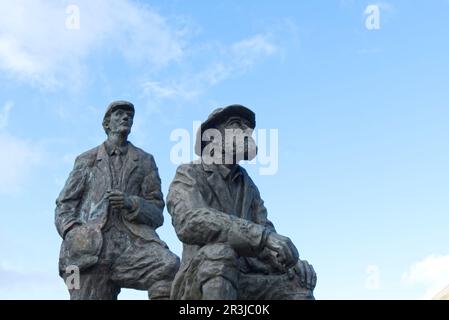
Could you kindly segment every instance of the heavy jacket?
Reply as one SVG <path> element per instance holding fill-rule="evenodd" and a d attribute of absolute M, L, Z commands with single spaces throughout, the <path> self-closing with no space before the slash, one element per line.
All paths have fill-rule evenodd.
<path fill-rule="evenodd" d="M 83 250 L 90 254 L 98 255 L 101 248 L 101 231 L 112 211 L 104 197 L 106 192 L 112 189 L 112 177 L 109 157 L 104 143 L 84 153 L 77 157 L 74 167 L 64 187 L 56 201 L 55 224 L 59 233 L 64 240 L 61 248 L 60 261 L 60 268 L 68 265 L 74 258 L 71 256 L 76 255 L 78 260 L 82 259 Z M 136 236 L 146 240 L 158 242 L 165 246 L 154 230 L 163 224 L 163 213 L 164 203 L 161 191 L 161 183 L 157 167 L 152 155 L 145 152 L 129 143 L 127 152 L 121 172 L 120 190 L 130 196 L 134 210 L 126 219 L 123 215 L 119 215 L 121 221 L 127 230 Z M 67 231 L 75 224 L 92 228 L 83 234 L 66 238 Z M 82 241 L 83 236 L 87 238 L 87 244 Z M 100 239 L 90 239 L 96 237 Z M 79 243 L 70 243 L 75 241 Z M 97 248 L 88 248 L 93 246 Z"/>
<path fill-rule="evenodd" d="M 216 243 L 229 243 L 240 257 L 239 262 L 241 271 L 247 273 L 255 273 L 270 274 L 276 271 L 267 263 L 260 259 L 262 237 L 265 230 L 275 231 L 273 225 L 267 218 L 267 211 L 257 188 L 244 169 L 238 165 L 233 175 L 240 175 L 243 180 L 242 189 L 237 193 L 240 198 L 239 205 L 236 206 L 236 199 L 230 191 L 225 179 L 218 166 L 195 162 L 179 166 L 174 179 L 170 187 L 167 199 L 167 208 L 172 217 L 172 222 L 179 239 L 184 243 L 182 260 L 180 269 L 175 279 L 172 291 L 172 297 L 176 299 L 192 298 L 185 294 L 186 278 L 191 278 L 196 271 L 191 262 L 204 245 Z"/>

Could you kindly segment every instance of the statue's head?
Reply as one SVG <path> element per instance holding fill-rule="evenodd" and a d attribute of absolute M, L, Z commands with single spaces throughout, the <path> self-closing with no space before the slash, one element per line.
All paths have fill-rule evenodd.
<path fill-rule="evenodd" d="M 133 104 L 127 101 L 115 101 L 110 104 L 109 105 L 105 113 L 103 120 L 103 127 L 108 137 L 110 133 L 123 134 L 129 135 L 133 122 L 134 115 L 135 111 Z"/>
<path fill-rule="evenodd" d="M 214 110 L 209 116 L 207 120 L 203 123 L 198 131 L 195 149 L 197 155 L 200 155 L 206 162 L 223 163 L 223 159 L 226 164 L 235 164 L 242 160 L 251 160 L 257 155 L 257 147 L 252 135 L 254 129 L 256 124 L 255 117 L 255 113 L 246 107 L 239 105 L 232 105 L 227 107 Z"/>

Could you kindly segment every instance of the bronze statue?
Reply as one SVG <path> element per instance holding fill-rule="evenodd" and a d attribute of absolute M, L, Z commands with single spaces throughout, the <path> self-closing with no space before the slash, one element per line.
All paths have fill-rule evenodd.
<path fill-rule="evenodd" d="M 61 248 L 59 265 L 60 275 L 66 280 L 68 268 L 77 267 L 80 273 L 80 287 L 69 289 L 71 299 L 116 299 L 121 288 L 131 288 L 148 291 L 149 299 L 169 299 L 172 281 L 179 267 L 179 258 L 170 252 L 167 246 L 158 236 L 155 230 L 163 224 L 163 212 L 164 204 L 160 177 L 153 156 L 134 146 L 128 140 L 134 117 L 134 105 L 126 101 L 115 101 L 109 105 L 102 123 L 108 138 L 104 143 L 78 156 L 73 169 L 56 202 L 55 221 L 57 229 L 63 240 Z"/>
<path fill-rule="evenodd" d="M 196 152 L 202 160 L 179 166 L 170 187 L 167 202 L 167 207 L 178 237 L 183 243 L 183 256 L 180 269 L 175 278 L 171 294 L 171 299 L 314 299 L 313 292 L 316 282 L 316 275 L 311 265 L 299 258 L 297 250 L 290 239 L 277 233 L 273 225 L 267 217 L 267 211 L 257 188 L 245 170 L 237 163 L 241 160 L 250 160 L 255 157 L 257 148 L 251 135 L 255 125 L 255 114 L 247 108 L 239 105 L 233 105 L 225 108 L 215 110 L 202 125 L 198 133 Z M 238 132 L 235 139 L 227 139 L 229 132 Z"/>

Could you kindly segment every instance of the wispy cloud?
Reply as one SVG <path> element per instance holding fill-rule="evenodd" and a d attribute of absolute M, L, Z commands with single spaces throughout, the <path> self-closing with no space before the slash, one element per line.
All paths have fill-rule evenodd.
<path fill-rule="evenodd" d="M 0 150 L 7 151 L 0 158 L 0 193 L 7 194 L 18 192 L 25 180 L 32 171 L 35 166 L 40 163 L 43 158 L 43 151 L 33 142 L 20 139 L 6 133 L 0 133 Z"/>
<path fill-rule="evenodd" d="M 73 3 L 38 0 L 23 0 L 0 2 L 0 12 L 8 12 L 0 21 L 0 70 L 16 80 L 46 89 L 72 88 L 80 88 L 87 79 L 94 67 L 93 63 L 99 55 L 123 59 L 128 64 L 138 66 L 146 74 L 152 74 L 141 84 L 145 95 L 151 99 L 173 99 L 190 100 L 195 98 L 212 86 L 232 77 L 247 72 L 263 60 L 280 52 L 279 44 L 275 40 L 278 36 L 275 32 L 262 32 L 229 44 L 211 42 L 196 44 L 188 43 L 193 29 L 192 22 L 178 17 L 168 19 L 149 6 L 132 0 L 96 1 L 80 0 Z M 160 76 L 158 72 L 168 66 L 179 62 L 192 68 L 182 68 L 169 77 Z M 67 11 L 68 5 L 77 7 L 79 28 L 72 29 L 67 27 L 67 21 L 74 12 Z"/>
<path fill-rule="evenodd" d="M 35 282 L 40 280 L 40 277 L 36 277 L 36 272 L 30 271 L 24 272 L 23 270 L 19 270 L 13 267 L 4 261 L 0 261 L 0 288 L 3 288 L 15 285 L 23 284 L 31 281 Z"/>
<path fill-rule="evenodd" d="M 108 1 L 104 0 L 93 1 L 81 0 L 76 1 L 76 5 L 79 10 L 79 29 L 66 28 L 66 20 L 70 17 L 66 11 L 68 3 L 39 0 L 23 0 L 21 1 L 0 1 L 0 12 L 5 13 L 0 20 L 0 69 L 6 71 L 8 75 L 44 88 L 54 88 L 71 85 L 78 86 L 85 77 L 87 71 L 86 58 L 100 48 L 107 52 L 116 52 L 132 63 L 145 63 L 147 68 L 159 68 L 181 58 L 183 54 L 182 40 L 186 32 L 184 26 L 173 26 L 162 16 L 148 6 L 125 0 Z"/>
<path fill-rule="evenodd" d="M 151 80 L 143 83 L 142 85 L 144 93 L 148 96 L 153 97 L 157 99 L 178 99 L 178 98 L 190 100 L 190 99 L 195 97 L 200 93 L 190 88 L 181 82 L 171 82 L 151 81 Z"/>
<path fill-rule="evenodd" d="M 394 12 L 395 8 L 394 7 L 391 3 L 383 2 L 375 2 L 374 4 L 378 6 L 382 11 L 391 13 Z"/>
<path fill-rule="evenodd" d="M 51 274 L 41 270 L 35 270 L 30 263 L 30 268 L 16 267 L 10 265 L 4 261 L 0 261 L 0 299 L 59 299 L 62 297 L 68 297 L 64 285 L 63 280 L 58 278 L 57 273 Z"/>
<path fill-rule="evenodd" d="M 438 300 L 449 300 L 449 284 L 448 286 L 439 292 L 438 293 L 438 294 L 433 297 L 433 299 Z"/>
<path fill-rule="evenodd" d="M 250 38 L 239 41 L 231 46 L 231 49 L 233 57 L 233 61 L 236 67 L 240 68 L 242 67 L 247 68 L 252 66 L 261 59 L 274 54 L 278 52 L 279 48 L 270 40 L 270 36 L 266 34 L 258 34 Z"/>
<path fill-rule="evenodd" d="M 19 191 L 22 184 L 36 164 L 40 162 L 43 156 L 43 153 L 36 143 L 20 139 L 6 132 L 10 113 L 14 105 L 14 101 L 7 101 L 0 110 L 0 137 L 0 150 L 5 151 L 0 158 L 0 194 L 10 194 Z"/>
<path fill-rule="evenodd" d="M 9 118 L 9 114 L 14 105 L 15 104 L 11 101 L 7 101 L 0 110 L 0 129 L 3 129 L 7 127 Z"/>
<path fill-rule="evenodd" d="M 240 75 L 249 71 L 258 63 L 271 56 L 275 55 L 280 52 L 280 48 L 272 39 L 271 34 L 257 34 L 253 36 L 236 42 L 228 46 L 218 45 L 210 47 L 208 50 L 220 53 L 215 59 L 207 62 L 194 73 L 183 74 L 180 79 L 160 81 L 151 80 L 145 81 L 142 85 L 145 95 L 151 99 L 175 99 L 190 100 L 197 97 L 209 88 L 216 85 L 229 78 Z"/>
<path fill-rule="evenodd" d="M 439 292 L 449 285 L 449 255 L 439 255 L 433 254 L 414 264 L 402 275 L 402 280 L 404 284 L 415 286 L 420 286 L 424 287 L 425 293 L 419 298 L 426 299 L 431 299 Z"/>

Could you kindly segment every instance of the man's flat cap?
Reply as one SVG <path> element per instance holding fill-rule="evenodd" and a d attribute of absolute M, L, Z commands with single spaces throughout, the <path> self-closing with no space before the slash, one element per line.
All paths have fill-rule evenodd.
<path fill-rule="evenodd" d="M 135 112 L 134 105 L 130 102 L 122 100 L 117 100 L 119 101 L 114 101 L 108 105 L 107 109 L 104 116 L 104 119 L 110 116 L 112 112 L 113 112 L 118 109 L 126 109 L 130 110 L 134 113 Z"/>
<path fill-rule="evenodd" d="M 197 132 L 195 149 L 195 153 L 200 156 L 203 149 L 208 142 L 201 141 L 202 135 L 207 129 L 216 128 L 220 124 L 226 121 L 232 117 L 240 117 L 248 121 L 250 125 L 250 128 L 254 129 L 256 125 L 255 114 L 253 111 L 248 108 L 238 104 L 234 104 L 223 108 L 217 108 L 208 116 L 207 120 L 203 122 Z"/>

